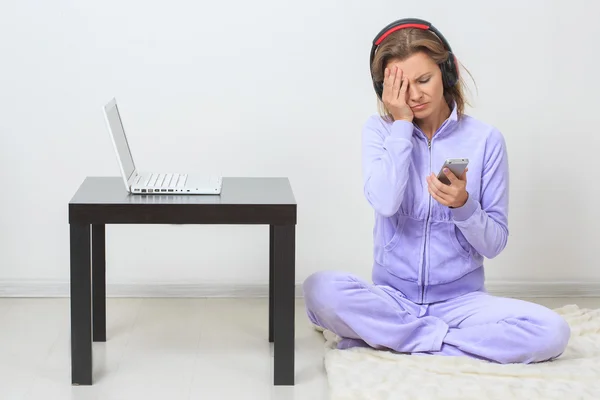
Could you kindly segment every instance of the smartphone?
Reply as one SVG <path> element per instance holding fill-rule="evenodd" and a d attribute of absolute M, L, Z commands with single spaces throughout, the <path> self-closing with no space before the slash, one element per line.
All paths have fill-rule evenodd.
<path fill-rule="evenodd" d="M 447 176 L 443 173 L 444 168 L 448 168 L 452 172 L 453 172 L 455 176 L 459 178 L 464 172 L 469 162 L 468 158 L 454 158 L 452 159 L 447 159 L 444 163 L 437 176 L 439 180 L 443 183 L 447 185 L 451 184 Z"/>

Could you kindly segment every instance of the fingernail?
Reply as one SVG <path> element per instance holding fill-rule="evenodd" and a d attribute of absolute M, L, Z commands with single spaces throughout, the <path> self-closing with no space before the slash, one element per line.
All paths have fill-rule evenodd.
<path fill-rule="evenodd" d="M 448 168 L 444 168 L 444 172 L 447 172 L 445 173 L 449 172 Z"/>

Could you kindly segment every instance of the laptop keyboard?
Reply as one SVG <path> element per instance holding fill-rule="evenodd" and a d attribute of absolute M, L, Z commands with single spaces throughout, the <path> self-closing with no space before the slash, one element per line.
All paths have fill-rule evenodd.
<path fill-rule="evenodd" d="M 184 187 L 187 180 L 187 174 L 168 173 L 166 174 L 158 173 L 154 174 L 153 172 L 145 183 L 144 181 L 144 186 L 149 187 L 172 188 L 180 188 Z"/>

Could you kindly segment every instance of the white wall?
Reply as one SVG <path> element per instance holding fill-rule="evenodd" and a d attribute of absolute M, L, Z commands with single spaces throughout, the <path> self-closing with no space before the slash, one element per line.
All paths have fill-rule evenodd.
<path fill-rule="evenodd" d="M 0 5 L 0 163 L 4 192 L 0 198 L 0 282 L 69 282 L 67 203 L 86 175 L 118 175 L 118 168 L 101 112 L 102 104 L 117 96 L 137 164 L 145 169 L 220 172 L 226 176 L 289 176 L 299 205 L 297 236 L 297 282 L 316 270 L 336 268 L 370 278 L 372 214 L 362 195 L 360 168 L 360 127 L 376 109 L 367 65 L 372 37 L 395 18 L 414 16 L 431 20 L 450 40 L 458 56 L 476 78 L 478 92 L 471 84 L 474 109 L 469 112 L 501 128 L 508 142 L 512 174 L 509 246 L 501 256 L 487 263 L 489 281 L 600 281 L 595 246 L 600 238 L 597 173 L 600 144 L 598 111 L 600 27 L 597 23 L 600 3 L 592 1 L 438 1 L 428 2 L 312 0 L 293 3 L 273 0 L 222 2 L 108 0 L 97 2 L 10 0 Z M 108 282 L 267 283 L 268 235 L 267 227 L 111 226 L 107 228 Z"/>

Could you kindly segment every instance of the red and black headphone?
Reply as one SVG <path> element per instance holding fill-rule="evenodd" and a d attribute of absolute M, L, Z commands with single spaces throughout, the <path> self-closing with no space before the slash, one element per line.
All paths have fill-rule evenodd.
<path fill-rule="evenodd" d="M 388 25 L 379 32 L 373 41 L 370 57 L 370 66 L 371 74 L 375 90 L 380 100 L 383 92 L 383 82 L 374 82 L 372 68 L 373 60 L 378 46 L 392 33 L 401 29 L 410 28 L 414 28 L 426 30 L 433 32 L 442 42 L 449 52 L 449 56 L 446 61 L 440 64 L 444 88 L 451 88 L 457 83 L 459 78 L 458 63 L 456 57 L 453 53 L 450 45 L 441 33 L 429 22 L 421 19 L 413 18 L 408 18 L 395 21 Z"/>

